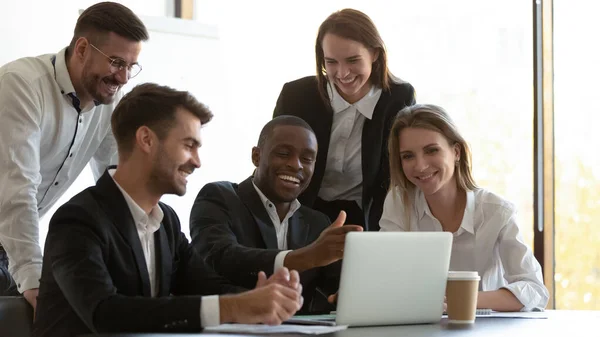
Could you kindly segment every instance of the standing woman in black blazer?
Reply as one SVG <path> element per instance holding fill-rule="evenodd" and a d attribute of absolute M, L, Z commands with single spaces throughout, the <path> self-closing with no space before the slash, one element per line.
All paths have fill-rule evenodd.
<path fill-rule="evenodd" d="M 299 199 L 303 204 L 325 213 L 333 222 L 341 209 L 347 212 L 347 223 L 361 225 L 368 231 L 378 231 L 383 204 L 390 181 L 386 143 L 394 116 L 404 107 L 415 103 L 414 88 L 409 84 L 393 76 L 388 69 L 385 46 L 375 25 L 367 15 L 354 9 L 344 9 L 330 15 L 320 26 L 315 46 L 317 75 L 299 79 L 284 85 L 276 104 L 274 115 L 294 115 L 306 120 L 315 131 L 318 142 L 318 153 L 312 182 Z"/>

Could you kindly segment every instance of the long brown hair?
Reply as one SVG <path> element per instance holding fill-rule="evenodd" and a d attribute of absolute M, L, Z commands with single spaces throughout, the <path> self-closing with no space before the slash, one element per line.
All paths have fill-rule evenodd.
<path fill-rule="evenodd" d="M 443 135 L 450 145 L 458 145 L 460 149 L 460 155 L 455 172 L 456 181 L 459 188 L 466 191 L 475 190 L 477 186 L 472 175 L 471 166 L 471 152 L 469 146 L 448 114 L 444 109 L 436 105 L 424 104 L 418 104 L 411 106 L 407 106 L 398 113 L 394 120 L 388 141 L 388 149 L 391 183 L 389 188 L 393 191 L 396 190 L 400 192 L 408 222 L 411 206 L 411 198 L 414 194 L 416 186 L 407 179 L 402 167 L 400 152 L 400 133 L 406 128 L 421 128 L 437 132 Z"/>
<path fill-rule="evenodd" d="M 326 105 L 330 104 L 327 92 L 327 80 L 323 48 L 322 44 L 324 36 L 328 33 L 347 39 L 359 42 L 367 48 L 374 50 L 378 52 L 378 58 L 373 64 L 372 72 L 369 79 L 370 83 L 379 87 L 386 91 L 390 91 L 390 83 L 399 82 L 397 78 L 392 75 L 387 66 L 387 55 L 385 45 L 374 23 L 367 15 L 360 11 L 353 9 L 344 9 L 333 13 L 321 24 L 319 28 L 315 46 L 316 60 L 316 74 L 320 95 Z"/>

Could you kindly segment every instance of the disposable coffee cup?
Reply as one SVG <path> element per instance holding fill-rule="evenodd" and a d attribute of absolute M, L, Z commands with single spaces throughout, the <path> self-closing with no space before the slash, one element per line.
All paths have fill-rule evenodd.
<path fill-rule="evenodd" d="M 476 310 L 478 293 L 480 277 L 476 271 L 450 271 L 448 275 L 446 293 L 446 297 L 448 320 L 449 323 L 458 324 L 470 324 L 474 323 L 476 315 Z"/>

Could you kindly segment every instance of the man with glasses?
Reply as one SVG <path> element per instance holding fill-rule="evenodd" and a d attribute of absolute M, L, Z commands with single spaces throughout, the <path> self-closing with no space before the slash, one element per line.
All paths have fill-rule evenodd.
<path fill-rule="evenodd" d="M 39 220 L 68 188 L 89 162 L 97 179 L 109 164 L 116 163 L 117 148 L 111 129 L 111 115 L 121 96 L 119 89 L 142 70 L 137 61 L 142 42 L 148 40 L 148 33 L 143 23 L 131 10 L 117 3 L 103 2 L 89 7 L 78 19 L 70 45 L 56 54 L 18 59 L 0 68 L 0 209 L 0 296 L 22 294 L 35 309 L 42 266 L 42 255 L 39 243 Z"/>

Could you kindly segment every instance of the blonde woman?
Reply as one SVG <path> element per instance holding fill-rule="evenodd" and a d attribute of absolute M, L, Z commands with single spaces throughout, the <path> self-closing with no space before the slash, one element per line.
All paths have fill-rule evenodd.
<path fill-rule="evenodd" d="M 471 173 L 471 155 L 468 145 L 449 116 L 442 108 L 432 105 L 413 105 L 400 111 L 394 121 L 388 142 L 391 182 L 384 204 L 383 214 L 380 223 L 381 231 L 446 231 L 454 234 L 450 270 L 477 270 L 481 278 L 477 307 L 501 311 L 527 311 L 544 309 L 548 302 L 549 294 L 542 280 L 541 267 L 524 241 L 518 227 L 515 207 L 510 202 L 487 190 L 477 187 Z"/>

